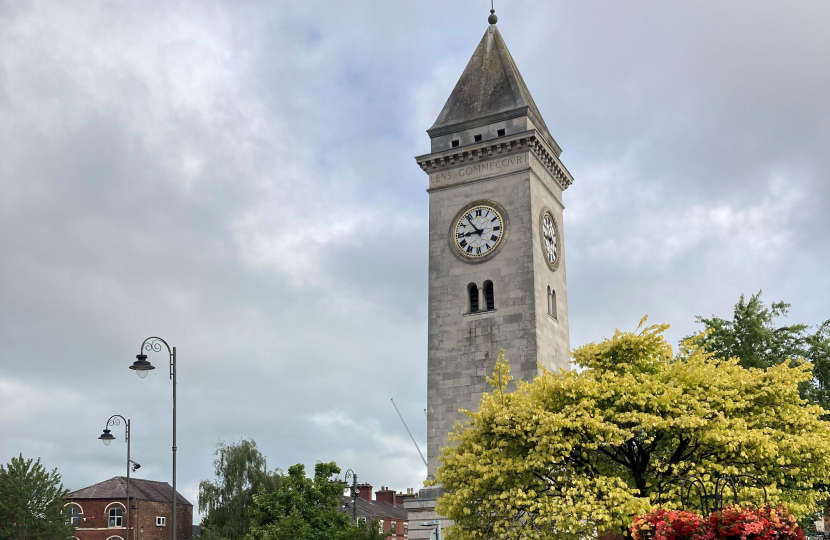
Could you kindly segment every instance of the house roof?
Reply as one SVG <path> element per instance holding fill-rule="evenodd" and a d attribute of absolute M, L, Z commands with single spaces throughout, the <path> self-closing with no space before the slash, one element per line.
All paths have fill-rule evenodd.
<path fill-rule="evenodd" d="M 441 135 L 456 129 L 463 129 L 524 115 L 528 115 L 545 135 L 552 139 L 546 125 L 496 25 L 492 23 L 487 29 L 433 126 L 427 131 L 432 136 Z"/>
<path fill-rule="evenodd" d="M 117 476 L 90 486 L 75 491 L 69 494 L 69 499 L 113 499 L 126 498 L 126 477 Z M 130 495 L 131 499 L 172 503 L 172 488 L 169 483 L 135 478 L 130 478 Z M 178 504 L 193 506 L 178 492 L 177 499 Z"/>
<path fill-rule="evenodd" d="M 398 519 L 407 520 L 408 516 L 407 512 L 402 506 L 395 506 L 389 503 L 380 501 L 368 501 L 358 497 L 357 500 L 357 515 L 367 517 L 374 519 Z M 350 515 L 353 511 L 353 502 L 351 497 L 341 497 L 341 504 L 344 512 Z"/>

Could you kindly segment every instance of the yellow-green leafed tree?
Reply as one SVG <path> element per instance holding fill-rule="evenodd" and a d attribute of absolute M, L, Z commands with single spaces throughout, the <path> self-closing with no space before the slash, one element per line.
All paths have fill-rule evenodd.
<path fill-rule="evenodd" d="M 642 322 L 636 333 L 617 331 L 613 338 L 579 347 L 571 354 L 580 371 L 545 373 L 531 382 L 518 382 L 515 392 L 508 392 L 509 366 L 501 355 L 490 381 L 493 391 L 483 396 L 477 412 L 472 413 L 466 426 L 457 425 L 451 440 L 456 444 L 444 449 L 435 479 L 447 490 L 437 505 L 440 513 L 456 521 L 446 536 L 454 540 L 579 538 L 628 527 L 634 516 L 655 506 L 661 490 L 663 506 L 680 506 L 676 485 L 666 480 L 693 475 L 704 477 L 711 493 L 711 479 L 723 474 L 758 476 L 767 488 L 770 502 L 783 502 L 797 517 L 810 513 L 827 494 L 827 482 L 830 477 L 830 424 L 818 418 L 826 411 L 799 398 L 798 384 L 811 378 L 809 365 L 790 366 L 788 361 L 765 370 L 740 368 L 735 360 L 717 359 L 700 348 L 695 340 L 687 341 L 676 357 L 663 336 L 666 325 L 644 327 Z M 739 486 L 743 502 L 763 502 L 760 490 Z"/>

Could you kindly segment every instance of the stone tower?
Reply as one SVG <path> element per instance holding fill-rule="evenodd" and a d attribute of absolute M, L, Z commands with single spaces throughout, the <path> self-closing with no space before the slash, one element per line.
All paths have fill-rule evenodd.
<path fill-rule="evenodd" d="M 504 349 L 515 379 L 532 379 L 538 372 L 537 364 L 554 371 L 569 368 L 569 342 L 562 195 L 573 179 L 559 159 L 561 150 L 550 133 L 492 17 L 489 26 L 433 126 L 427 131 L 431 140 L 431 153 L 415 158 L 429 178 L 428 435 L 428 475 L 433 476 L 438 465 L 438 454 L 455 422 L 466 418 L 457 410 L 476 408 L 500 350 Z"/>

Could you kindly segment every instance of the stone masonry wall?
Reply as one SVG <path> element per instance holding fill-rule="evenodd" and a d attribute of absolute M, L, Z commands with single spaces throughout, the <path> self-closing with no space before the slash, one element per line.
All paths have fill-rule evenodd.
<path fill-rule="evenodd" d="M 562 191 L 532 151 L 520 150 L 469 165 L 459 164 L 451 171 L 430 174 L 430 191 L 428 346 L 428 413 L 427 432 L 428 475 L 433 476 L 438 464 L 437 457 L 455 423 L 467 419 L 458 409 L 476 410 L 482 393 L 489 390 L 486 379 L 492 370 L 500 350 L 504 348 L 514 379 L 530 380 L 538 374 L 537 362 L 548 370 L 570 369 Z M 497 202 L 506 212 L 507 233 L 500 250 L 493 258 L 477 264 L 466 262 L 455 255 L 449 232 L 453 219 L 464 206 L 480 200 Z M 552 272 L 544 261 L 539 225 L 542 209 L 549 209 L 555 217 L 559 234 L 560 259 L 556 269 Z M 472 283 L 481 288 L 488 279 L 494 284 L 495 311 L 467 314 L 467 286 Z M 557 318 L 548 315 L 546 290 L 549 286 L 557 292 Z"/>
<path fill-rule="evenodd" d="M 523 170 L 484 179 L 469 178 L 467 183 L 430 192 L 428 364 L 428 474 L 433 475 L 438 464 L 437 456 L 455 422 L 466 418 L 458 409 L 475 409 L 482 393 L 489 389 L 485 377 L 491 373 L 500 349 L 504 349 L 515 378 L 530 379 L 537 373 L 537 342 L 535 306 L 536 300 L 533 252 L 535 248 L 533 230 L 537 225 L 537 216 L 532 207 L 531 175 L 528 164 Z M 492 200 L 505 208 L 508 231 L 501 249 L 493 258 L 478 264 L 465 263 L 453 254 L 449 236 L 451 222 L 461 207 L 478 200 Z M 474 283 L 481 287 L 486 280 L 493 281 L 496 311 L 467 315 L 467 284 Z M 523 159 L 527 164 L 529 152 L 524 152 Z"/>
<path fill-rule="evenodd" d="M 570 357 L 568 303 L 566 272 L 565 241 L 562 196 L 562 192 L 554 182 L 542 180 L 547 173 L 534 156 L 530 159 L 531 169 L 530 179 L 531 199 L 531 214 L 534 220 L 532 248 L 535 288 L 535 312 L 537 335 L 537 347 L 538 361 L 544 368 L 554 372 L 570 369 Z M 550 209 L 555 219 L 559 236 L 559 260 L 557 268 L 551 271 L 545 260 L 539 223 L 544 209 Z M 548 314 L 547 296 L 548 286 L 556 292 L 556 319 Z"/>

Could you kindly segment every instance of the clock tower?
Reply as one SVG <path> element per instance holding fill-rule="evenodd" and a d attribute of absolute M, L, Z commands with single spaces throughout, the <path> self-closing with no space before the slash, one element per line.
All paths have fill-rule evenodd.
<path fill-rule="evenodd" d="M 531 380 L 539 373 L 538 365 L 553 371 L 569 368 L 569 343 L 563 210 L 563 192 L 574 180 L 559 158 L 561 149 L 549 131 L 495 23 L 497 18 L 491 13 L 490 24 L 434 124 L 427 131 L 431 140 L 430 153 L 415 158 L 428 177 L 429 211 L 429 263 L 427 441 L 428 475 L 432 478 L 439 463 L 437 457 L 456 421 L 466 421 L 459 409 L 476 409 L 482 393 L 489 390 L 486 380 L 503 348 L 515 379 Z"/>

